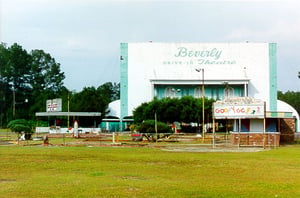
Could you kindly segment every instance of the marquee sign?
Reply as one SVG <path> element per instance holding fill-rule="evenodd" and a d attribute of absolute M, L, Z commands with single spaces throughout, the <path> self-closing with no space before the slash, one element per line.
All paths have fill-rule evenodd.
<path fill-rule="evenodd" d="M 62 111 L 62 99 L 60 98 L 56 98 L 58 99 L 47 100 L 46 107 L 46 111 L 49 112 L 58 112 Z"/>
<path fill-rule="evenodd" d="M 218 102 L 214 103 L 213 112 L 215 118 L 218 119 L 236 119 L 243 118 L 241 119 L 250 118 L 261 118 L 261 119 L 265 117 L 264 103 L 263 102 L 257 103 L 248 103 L 246 104 L 242 102 L 244 101 L 240 101 L 240 103 L 234 103 Z"/>

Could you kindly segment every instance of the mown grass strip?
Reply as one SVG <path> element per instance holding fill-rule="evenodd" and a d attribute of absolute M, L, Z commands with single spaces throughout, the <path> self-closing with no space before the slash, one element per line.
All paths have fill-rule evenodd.
<path fill-rule="evenodd" d="M 25 147 L 21 146 L 17 147 L 5 146 L 0 147 L 0 197 L 134 197 L 300 197 L 300 145 L 294 145 L 279 148 L 275 150 L 251 153 L 206 153 L 166 152 L 156 148 L 85 147 Z"/>

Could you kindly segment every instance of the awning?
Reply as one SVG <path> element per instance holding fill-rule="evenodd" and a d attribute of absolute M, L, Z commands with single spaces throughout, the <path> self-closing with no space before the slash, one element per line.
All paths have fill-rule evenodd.
<path fill-rule="evenodd" d="M 150 79 L 150 81 L 151 83 L 157 85 L 155 84 L 171 85 L 175 85 L 173 84 L 180 85 L 200 85 L 202 84 L 202 80 L 200 79 L 194 79 L 190 80 L 180 79 L 175 80 L 171 79 Z M 249 84 L 249 79 L 235 79 L 231 80 L 227 79 L 215 79 L 217 80 L 209 79 L 204 79 L 204 84 L 207 85 L 223 85 L 224 87 L 224 84 L 235 85 L 245 85 Z"/>
<path fill-rule="evenodd" d="M 36 112 L 35 116 L 39 117 L 48 116 L 74 116 L 91 117 L 100 117 L 101 115 L 101 113 L 99 112 Z"/>

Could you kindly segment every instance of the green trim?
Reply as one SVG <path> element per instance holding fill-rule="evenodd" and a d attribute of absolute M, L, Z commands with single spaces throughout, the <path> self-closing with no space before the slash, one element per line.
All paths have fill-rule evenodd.
<path fill-rule="evenodd" d="M 275 43 L 269 43 L 269 88 L 270 86 L 269 90 L 270 96 L 269 101 L 270 111 L 277 111 L 277 44 Z"/>
<path fill-rule="evenodd" d="M 276 112 L 270 111 L 272 112 L 267 111 L 266 114 L 266 118 L 293 118 L 292 112 Z"/>
<path fill-rule="evenodd" d="M 120 120 L 121 120 L 126 116 L 128 116 L 128 43 L 121 43 L 120 48 L 120 106 Z"/>

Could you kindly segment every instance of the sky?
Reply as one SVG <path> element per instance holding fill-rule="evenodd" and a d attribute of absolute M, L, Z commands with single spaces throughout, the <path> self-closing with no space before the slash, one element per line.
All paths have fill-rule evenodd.
<path fill-rule="evenodd" d="M 283 91 L 300 91 L 300 80 L 297 75 L 300 69 L 300 0 L 267 0 L 263 1 L 255 0 L 152 0 L 0 0 L 0 41 L 9 45 L 17 43 L 29 52 L 35 49 L 41 49 L 50 54 L 61 65 L 61 69 L 65 74 L 64 84 L 69 90 L 80 91 L 85 87 L 97 87 L 107 82 L 120 82 L 120 66 L 119 62 L 120 52 L 120 43 L 127 42 L 214 42 L 272 42 L 277 43 L 277 56 L 278 90 Z"/>

